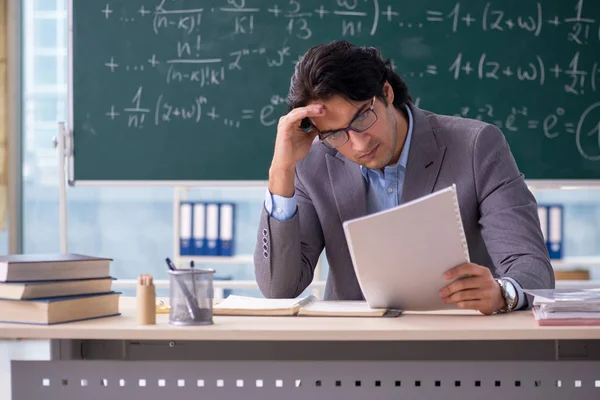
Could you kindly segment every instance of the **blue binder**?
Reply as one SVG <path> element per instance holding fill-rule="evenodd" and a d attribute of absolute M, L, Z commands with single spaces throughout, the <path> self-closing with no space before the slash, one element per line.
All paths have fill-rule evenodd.
<path fill-rule="evenodd" d="M 201 256 L 206 254 L 206 249 L 207 245 L 206 240 L 206 204 L 199 202 L 193 203 L 193 254 Z"/>
<path fill-rule="evenodd" d="M 192 204 L 188 202 L 181 202 L 180 205 L 179 220 L 179 224 L 180 254 L 185 256 L 193 254 L 192 233 L 192 229 L 193 213 Z"/>
<path fill-rule="evenodd" d="M 549 243 L 548 238 L 549 234 L 548 229 L 548 207 L 545 205 L 538 205 L 538 216 L 540 224 L 541 231 L 543 236 L 544 242 L 547 248 L 549 248 Z"/>
<path fill-rule="evenodd" d="M 220 245 L 220 255 L 225 256 L 232 256 L 234 252 L 234 231 L 235 209 L 235 204 L 231 203 L 221 203 L 219 210 L 219 221 L 220 227 L 219 231 Z"/>
<path fill-rule="evenodd" d="M 547 244 L 550 258 L 553 259 L 562 259 L 563 255 L 564 220 L 563 205 L 548 205 L 548 232 L 549 232 Z"/>
<path fill-rule="evenodd" d="M 206 248 L 205 255 L 211 256 L 215 256 L 219 255 L 220 248 L 219 243 L 219 203 L 207 203 L 206 206 L 206 232 L 205 230 L 206 238 Z"/>

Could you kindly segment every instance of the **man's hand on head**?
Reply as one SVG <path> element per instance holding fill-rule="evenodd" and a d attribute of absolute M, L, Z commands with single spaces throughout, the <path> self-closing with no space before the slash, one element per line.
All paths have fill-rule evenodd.
<path fill-rule="evenodd" d="M 277 130 L 274 153 L 269 173 L 269 191 L 273 194 L 285 197 L 290 197 L 294 194 L 295 172 L 296 164 L 306 156 L 309 152 L 313 141 L 319 133 L 316 129 L 309 129 L 305 126 L 302 126 L 302 121 L 311 117 L 321 116 L 325 114 L 325 110 L 323 104 L 314 104 L 309 106 L 295 108 L 286 115 L 280 118 Z"/>
<path fill-rule="evenodd" d="M 493 313 L 505 306 L 505 302 L 500 287 L 492 275 L 490 270 L 486 267 L 471 263 L 465 263 L 447 271 L 444 276 L 448 281 L 457 279 L 440 290 L 440 295 L 444 302 L 448 304 L 455 303 L 460 309 L 472 309 L 477 310 L 484 314 L 488 315 Z"/>

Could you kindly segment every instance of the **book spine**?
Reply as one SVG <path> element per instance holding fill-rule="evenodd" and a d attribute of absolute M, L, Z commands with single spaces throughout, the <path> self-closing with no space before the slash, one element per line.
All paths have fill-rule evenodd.
<path fill-rule="evenodd" d="M 466 262 L 470 262 L 469 250 L 468 249 L 468 244 L 465 233 L 461 215 L 460 210 L 457 193 L 456 185 L 454 183 L 452 186 L 452 192 L 455 214 L 457 221 L 457 225 L 459 229 L 459 234 L 460 236 Z"/>

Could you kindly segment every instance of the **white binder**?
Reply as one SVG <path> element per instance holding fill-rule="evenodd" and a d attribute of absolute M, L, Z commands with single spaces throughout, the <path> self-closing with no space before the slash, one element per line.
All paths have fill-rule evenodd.
<path fill-rule="evenodd" d="M 210 203 L 206 205 L 206 242 L 207 240 L 206 250 L 205 254 L 213 256 L 219 255 L 220 248 L 219 247 L 219 203 Z"/>
<path fill-rule="evenodd" d="M 195 202 L 193 206 L 193 255 L 205 255 L 207 243 L 206 242 L 206 221 L 205 214 L 206 212 L 204 203 Z"/>
<path fill-rule="evenodd" d="M 192 238 L 192 204 L 188 202 L 181 202 L 180 205 L 179 221 L 180 229 L 179 235 L 180 237 L 180 255 L 193 255 Z"/>
<path fill-rule="evenodd" d="M 231 203 L 222 203 L 220 207 L 220 255 L 227 256 L 233 256 L 234 222 L 234 211 L 235 205 Z"/>

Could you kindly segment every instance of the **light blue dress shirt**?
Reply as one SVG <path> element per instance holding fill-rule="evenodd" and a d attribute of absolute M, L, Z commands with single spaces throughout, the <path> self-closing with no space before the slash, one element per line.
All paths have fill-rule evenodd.
<path fill-rule="evenodd" d="M 398 206 L 401 202 L 408 158 L 412 138 L 413 128 L 413 116 L 410 108 L 406 105 L 406 109 L 408 116 L 408 130 L 406 140 L 399 158 L 396 164 L 385 167 L 383 172 L 380 170 L 373 170 L 360 165 L 361 172 L 367 183 L 367 212 L 370 214 L 394 207 Z M 295 213 L 297 207 L 295 194 L 290 198 L 270 194 L 268 188 L 265 199 L 265 208 L 268 214 L 279 221 L 285 221 L 291 219 Z M 514 309 L 520 309 L 525 303 L 525 297 L 521 287 L 514 279 L 506 278 L 512 282 L 515 287 L 518 294 L 518 303 Z"/>
<path fill-rule="evenodd" d="M 380 170 L 372 170 L 361 165 L 360 169 L 367 183 L 367 212 L 370 214 L 388 209 L 399 205 L 402 199 L 403 187 L 406 175 L 406 170 L 413 129 L 413 117 L 410 109 L 406 107 L 408 118 L 408 130 L 406 139 L 400 156 L 396 164 L 385 167 L 383 172 Z"/>

